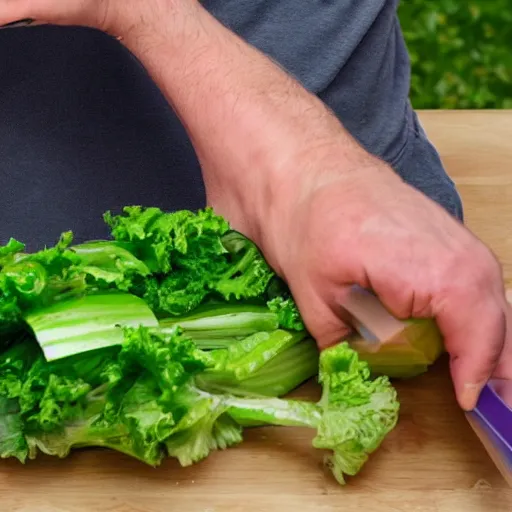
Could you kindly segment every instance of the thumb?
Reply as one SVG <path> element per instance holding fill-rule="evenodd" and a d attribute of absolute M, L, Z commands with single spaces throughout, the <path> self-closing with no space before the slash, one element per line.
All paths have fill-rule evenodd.
<path fill-rule="evenodd" d="M 7 24 L 9 27 L 41 24 L 40 20 L 34 23 L 33 19 L 46 18 L 48 13 L 47 4 L 48 2 L 44 0 L 4 0 L 0 5 L 0 28 Z"/>
<path fill-rule="evenodd" d="M 32 19 L 36 21 L 30 25 L 49 23 L 65 25 L 79 25 L 95 27 L 99 28 L 99 21 L 103 20 L 108 9 L 108 0 L 68 0 L 64 2 L 57 0 L 2 0 L 0 3 L 0 27 L 7 24 L 11 24 L 19 20 Z"/>
<path fill-rule="evenodd" d="M 0 28 L 8 28 L 8 26 L 17 26 L 21 26 L 29 23 L 19 23 L 19 25 L 16 22 L 30 18 L 28 14 L 26 9 L 23 8 L 23 2 L 21 2 L 22 6 L 18 5 L 14 2 L 7 0 L 0 5 Z"/>

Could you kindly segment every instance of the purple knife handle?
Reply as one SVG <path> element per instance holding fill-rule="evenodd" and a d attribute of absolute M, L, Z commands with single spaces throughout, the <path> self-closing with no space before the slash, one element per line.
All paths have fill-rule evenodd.
<path fill-rule="evenodd" d="M 512 452 L 512 407 L 506 403 L 504 399 L 496 392 L 495 387 L 492 382 L 486 385 L 482 391 L 476 409 L 475 407 L 474 413 L 491 426 L 496 433 L 504 442 Z"/>
<path fill-rule="evenodd" d="M 476 408 L 467 414 L 467 418 L 494 462 L 508 483 L 512 488 L 512 381 L 501 380 L 489 382 L 482 391 Z"/>

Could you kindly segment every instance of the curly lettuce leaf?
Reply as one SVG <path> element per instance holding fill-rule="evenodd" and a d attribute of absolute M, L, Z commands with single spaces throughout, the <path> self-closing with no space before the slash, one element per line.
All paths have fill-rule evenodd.
<path fill-rule="evenodd" d="M 291 297 L 286 298 L 279 296 L 268 301 L 267 305 L 270 311 L 277 315 L 279 324 L 282 328 L 291 330 L 300 331 L 306 329 L 297 306 Z"/>
<path fill-rule="evenodd" d="M 247 299 L 264 296 L 266 290 L 270 281 L 275 275 L 273 271 L 269 266 L 260 251 L 254 243 L 238 233 L 231 232 L 222 238 L 222 242 L 229 254 L 229 265 L 225 272 L 220 275 L 216 283 L 212 284 L 212 288 L 222 296 L 225 300 L 236 299 Z"/>
<path fill-rule="evenodd" d="M 41 355 L 41 350 L 33 338 L 27 333 L 23 333 L 9 348 L 0 354 L 0 396 L 5 396 L 9 398 L 18 397 L 21 390 L 22 385 L 35 361 L 39 359 Z"/>
<path fill-rule="evenodd" d="M 109 211 L 105 215 L 105 220 L 110 227 L 112 235 L 117 242 L 129 244 L 131 252 L 151 270 L 151 277 L 145 281 L 143 292 L 137 290 L 159 315 L 181 316 L 189 313 L 210 298 L 217 296 L 226 301 L 233 300 L 264 299 L 266 289 L 274 274 L 255 244 L 240 234 L 229 230 L 229 225 L 222 217 L 215 215 L 212 209 L 206 208 L 195 213 L 187 210 L 165 213 L 158 209 L 133 206 L 124 208 L 122 215 L 113 216 Z"/>
<path fill-rule="evenodd" d="M 397 424 L 399 412 L 399 404 L 396 391 L 387 377 L 381 376 L 371 381 L 369 365 L 365 361 L 360 361 L 356 352 L 349 348 L 348 343 L 343 343 L 322 352 L 320 359 L 319 380 L 322 386 L 322 396 L 319 403 L 323 416 L 317 427 L 317 434 L 313 441 L 315 448 L 332 450 L 332 454 L 325 459 L 338 482 L 344 483 L 344 475 L 356 475 L 372 453 L 376 450 L 387 435 Z"/>
<path fill-rule="evenodd" d="M 199 391 L 191 394 L 187 389 L 194 374 L 204 369 L 209 360 L 208 355 L 202 353 L 177 329 L 164 337 L 151 333 L 148 328 L 125 328 L 125 342 L 121 345 L 79 354 L 54 361 L 47 361 L 38 353 L 34 363 L 24 373 L 16 369 L 21 385 L 3 387 L 10 395 L 0 394 L 2 409 L 0 416 L 0 445 L 3 456 L 16 456 L 22 461 L 36 457 L 38 452 L 61 457 L 67 456 L 71 449 L 89 446 L 106 447 L 120 451 L 152 465 L 158 465 L 166 453 L 164 441 L 174 432 L 182 420 L 194 407 Z M 10 351 L 14 356 L 21 351 L 16 347 Z M 4 354 L 5 361 L 12 360 Z"/>
<path fill-rule="evenodd" d="M 81 269 L 87 276 L 88 282 L 90 284 L 94 283 L 98 289 L 103 289 L 114 288 L 121 291 L 129 291 L 140 285 L 142 280 L 151 274 L 150 269 L 130 251 L 131 246 L 109 241 L 93 241 L 74 246 L 73 251 L 79 256 Z"/>
<path fill-rule="evenodd" d="M 182 269 L 174 269 L 170 275 L 164 277 L 156 278 L 147 281 L 143 296 L 145 301 L 151 305 L 152 309 L 160 315 L 181 316 L 193 311 L 197 307 L 204 301 L 210 292 L 207 281 L 209 274 L 203 274 L 197 271 L 189 271 Z"/>
<path fill-rule="evenodd" d="M 104 216 L 105 221 L 110 228 L 114 239 L 121 242 L 131 242 L 134 246 L 137 254 L 148 266 L 152 272 L 160 274 L 167 274 L 174 268 L 175 264 L 179 267 L 195 266 L 189 254 L 199 259 L 201 264 L 207 262 L 208 257 L 217 257 L 225 251 L 220 241 L 220 237 L 229 230 L 229 225 L 223 218 L 214 214 L 212 209 L 208 208 L 195 213 L 188 210 L 182 210 L 166 214 L 157 208 L 143 208 L 139 206 L 131 206 L 123 208 L 123 214 L 115 216 L 110 212 L 106 212 Z"/>
<path fill-rule="evenodd" d="M 124 341 L 117 360 L 121 374 L 128 374 L 134 371 L 142 371 L 149 372 L 152 376 L 154 381 L 159 387 L 162 394 L 162 399 L 172 401 L 175 393 L 194 376 L 213 364 L 211 356 L 206 352 L 201 351 L 188 337 L 184 336 L 181 329 L 177 327 L 164 335 L 150 330 L 145 327 L 141 326 L 137 329 L 129 328 L 124 329 Z"/>
<path fill-rule="evenodd" d="M 21 417 L 17 400 L 0 395 L 0 459 L 15 457 L 21 462 L 25 462 L 28 455 L 29 449 L 23 430 L 23 422 Z"/>
<path fill-rule="evenodd" d="M 153 384 L 154 398 L 144 400 L 145 405 L 142 409 L 137 403 L 127 414 L 126 398 L 134 388 L 123 397 L 119 413 L 130 419 L 137 421 L 137 428 L 132 430 L 135 440 L 143 440 L 141 447 L 151 447 L 155 454 L 163 448 L 168 456 L 176 457 L 183 466 L 197 462 L 207 456 L 212 450 L 225 448 L 241 441 L 241 428 L 225 414 L 227 407 L 222 396 L 217 396 L 203 392 L 194 385 L 194 378 L 215 363 L 208 353 L 200 351 L 192 341 L 183 335 L 182 331 L 178 326 L 168 333 L 157 333 L 142 327 L 138 329 L 125 329 L 126 338 L 117 361 L 118 375 L 129 375 L 138 370 L 145 372 L 146 388 Z"/>
<path fill-rule="evenodd" d="M 204 459 L 214 450 L 222 450 L 242 442 L 242 427 L 233 420 L 227 413 L 228 405 L 224 396 L 200 392 L 196 389 L 191 387 L 188 392 L 182 394 L 177 398 L 186 411 L 180 421 L 165 442 L 166 451 L 169 456 L 177 458 L 182 466 L 188 466 Z"/>
<path fill-rule="evenodd" d="M 72 232 L 63 233 L 56 246 L 31 254 L 23 253 L 24 246 L 21 242 L 11 239 L 8 244 L 0 248 L 0 331 L 5 334 L 14 332 L 22 327 L 22 312 L 29 308 L 49 304 L 57 297 L 63 297 L 75 293 L 80 293 L 85 287 L 84 280 L 76 271 L 77 256 L 69 249 L 72 239 Z"/>

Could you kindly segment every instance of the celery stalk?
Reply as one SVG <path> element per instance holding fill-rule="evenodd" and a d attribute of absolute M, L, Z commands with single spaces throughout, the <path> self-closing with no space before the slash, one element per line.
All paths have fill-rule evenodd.
<path fill-rule="evenodd" d="M 233 342 L 256 333 L 274 331 L 279 327 L 277 315 L 264 306 L 247 304 L 238 305 L 228 304 L 209 304 L 198 308 L 192 314 L 181 317 L 174 317 L 159 319 L 160 331 L 167 332 L 178 324 L 190 338 L 202 349 L 210 349 L 225 348 Z"/>
<path fill-rule="evenodd" d="M 33 331 L 46 358 L 49 361 L 105 347 L 122 344 L 124 337 L 122 327 L 137 327 L 141 325 L 148 327 L 158 327 L 158 322 L 152 311 L 142 299 L 130 294 L 118 292 L 88 295 L 80 298 L 57 303 L 50 306 L 30 311 L 23 317 Z"/>

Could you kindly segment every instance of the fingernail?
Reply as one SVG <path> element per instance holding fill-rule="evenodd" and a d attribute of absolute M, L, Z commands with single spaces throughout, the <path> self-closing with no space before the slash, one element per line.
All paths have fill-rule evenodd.
<path fill-rule="evenodd" d="M 478 400 L 483 384 L 469 383 L 465 383 L 460 397 L 460 403 L 462 408 L 467 411 L 474 409 Z"/>

